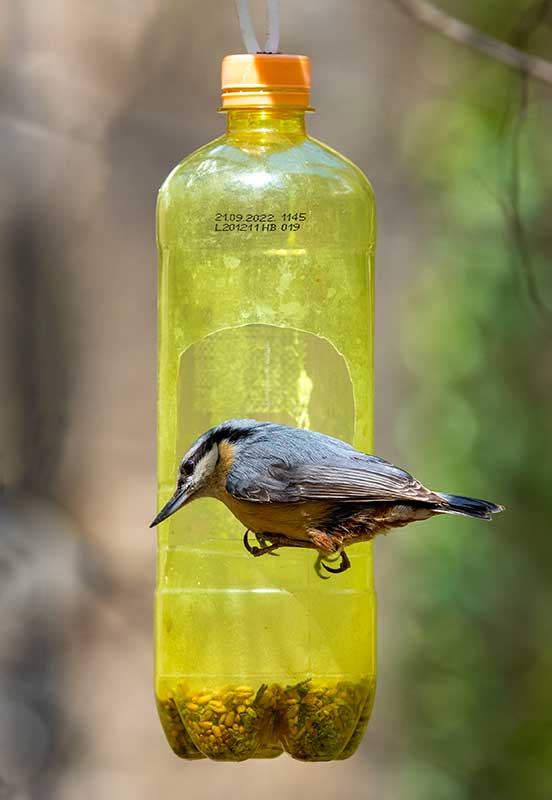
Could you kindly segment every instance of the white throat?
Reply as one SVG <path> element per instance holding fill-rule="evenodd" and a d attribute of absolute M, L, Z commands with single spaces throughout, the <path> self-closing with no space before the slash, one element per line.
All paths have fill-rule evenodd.
<path fill-rule="evenodd" d="M 215 469 L 219 456 L 217 444 L 213 444 L 210 449 L 198 462 L 194 470 L 194 482 L 196 486 L 201 487 L 209 483 L 209 479 Z"/>

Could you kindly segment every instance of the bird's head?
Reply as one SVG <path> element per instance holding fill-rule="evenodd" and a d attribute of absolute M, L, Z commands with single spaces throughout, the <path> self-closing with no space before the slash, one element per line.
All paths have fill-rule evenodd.
<path fill-rule="evenodd" d="M 198 497 L 212 495 L 215 482 L 215 476 L 221 453 L 221 448 L 225 445 L 238 446 L 255 433 L 265 423 L 260 423 L 255 420 L 242 419 L 244 420 L 229 420 L 209 430 L 200 436 L 187 451 L 181 461 L 178 469 L 176 491 L 154 519 L 149 527 L 154 527 L 166 519 L 190 501 Z"/>

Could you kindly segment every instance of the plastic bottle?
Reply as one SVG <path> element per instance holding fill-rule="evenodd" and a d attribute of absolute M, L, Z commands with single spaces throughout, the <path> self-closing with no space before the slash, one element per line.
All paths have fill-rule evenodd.
<path fill-rule="evenodd" d="M 367 179 L 350 161 L 306 134 L 305 111 L 309 110 L 310 65 L 307 57 L 284 55 L 232 55 L 223 60 L 223 110 L 229 116 L 226 134 L 187 157 L 171 172 L 160 190 L 157 221 L 159 256 L 159 413 L 158 418 L 159 506 L 172 494 L 179 459 L 198 435 L 227 418 L 246 417 L 283 422 L 337 436 L 370 453 L 372 447 L 374 195 Z M 342 759 L 355 752 L 371 711 L 375 685 L 375 603 L 370 542 L 349 548 L 352 569 L 324 580 L 314 551 L 293 549 L 255 559 L 242 546 L 243 528 L 223 505 L 213 500 L 197 500 L 159 526 L 156 607 L 156 695 L 162 724 L 172 748 L 180 757 L 231 760 L 278 756 L 283 750 L 304 761 Z"/>

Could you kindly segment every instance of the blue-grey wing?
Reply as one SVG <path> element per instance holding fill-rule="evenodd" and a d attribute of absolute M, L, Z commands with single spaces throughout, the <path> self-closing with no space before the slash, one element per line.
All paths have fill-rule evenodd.
<path fill-rule="evenodd" d="M 234 497 L 252 502 L 277 502 L 292 503 L 310 500 L 325 500 L 339 502 L 365 502 L 404 500 L 432 501 L 437 497 L 424 487 L 407 472 L 379 458 L 365 454 L 338 440 L 318 434 L 274 425 L 270 435 L 258 438 L 237 451 L 235 460 L 227 479 L 227 489 Z"/>

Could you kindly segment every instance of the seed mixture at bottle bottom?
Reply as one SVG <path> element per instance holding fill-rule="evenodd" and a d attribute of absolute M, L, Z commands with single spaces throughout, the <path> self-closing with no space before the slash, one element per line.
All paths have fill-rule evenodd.
<path fill-rule="evenodd" d="M 250 758 L 272 758 L 286 751 L 295 758 L 306 761 L 320 761 L 346 758 L 353 754 L 361 740 L 369 718 L 374 696 L 374 684 L 372 680 L 324 682 L 309 679 L 292 685 L 262 684 L 257 690 L 247 685 L 236 686 L 226 685 L 217 690 L 193 691 L 182 682 L 163 687 L 158 693 L 157 706 L 165 734 L 174 752 L 184 758 L 195 759 L 204 757 L 225 761 L 238 761 Z"/>

